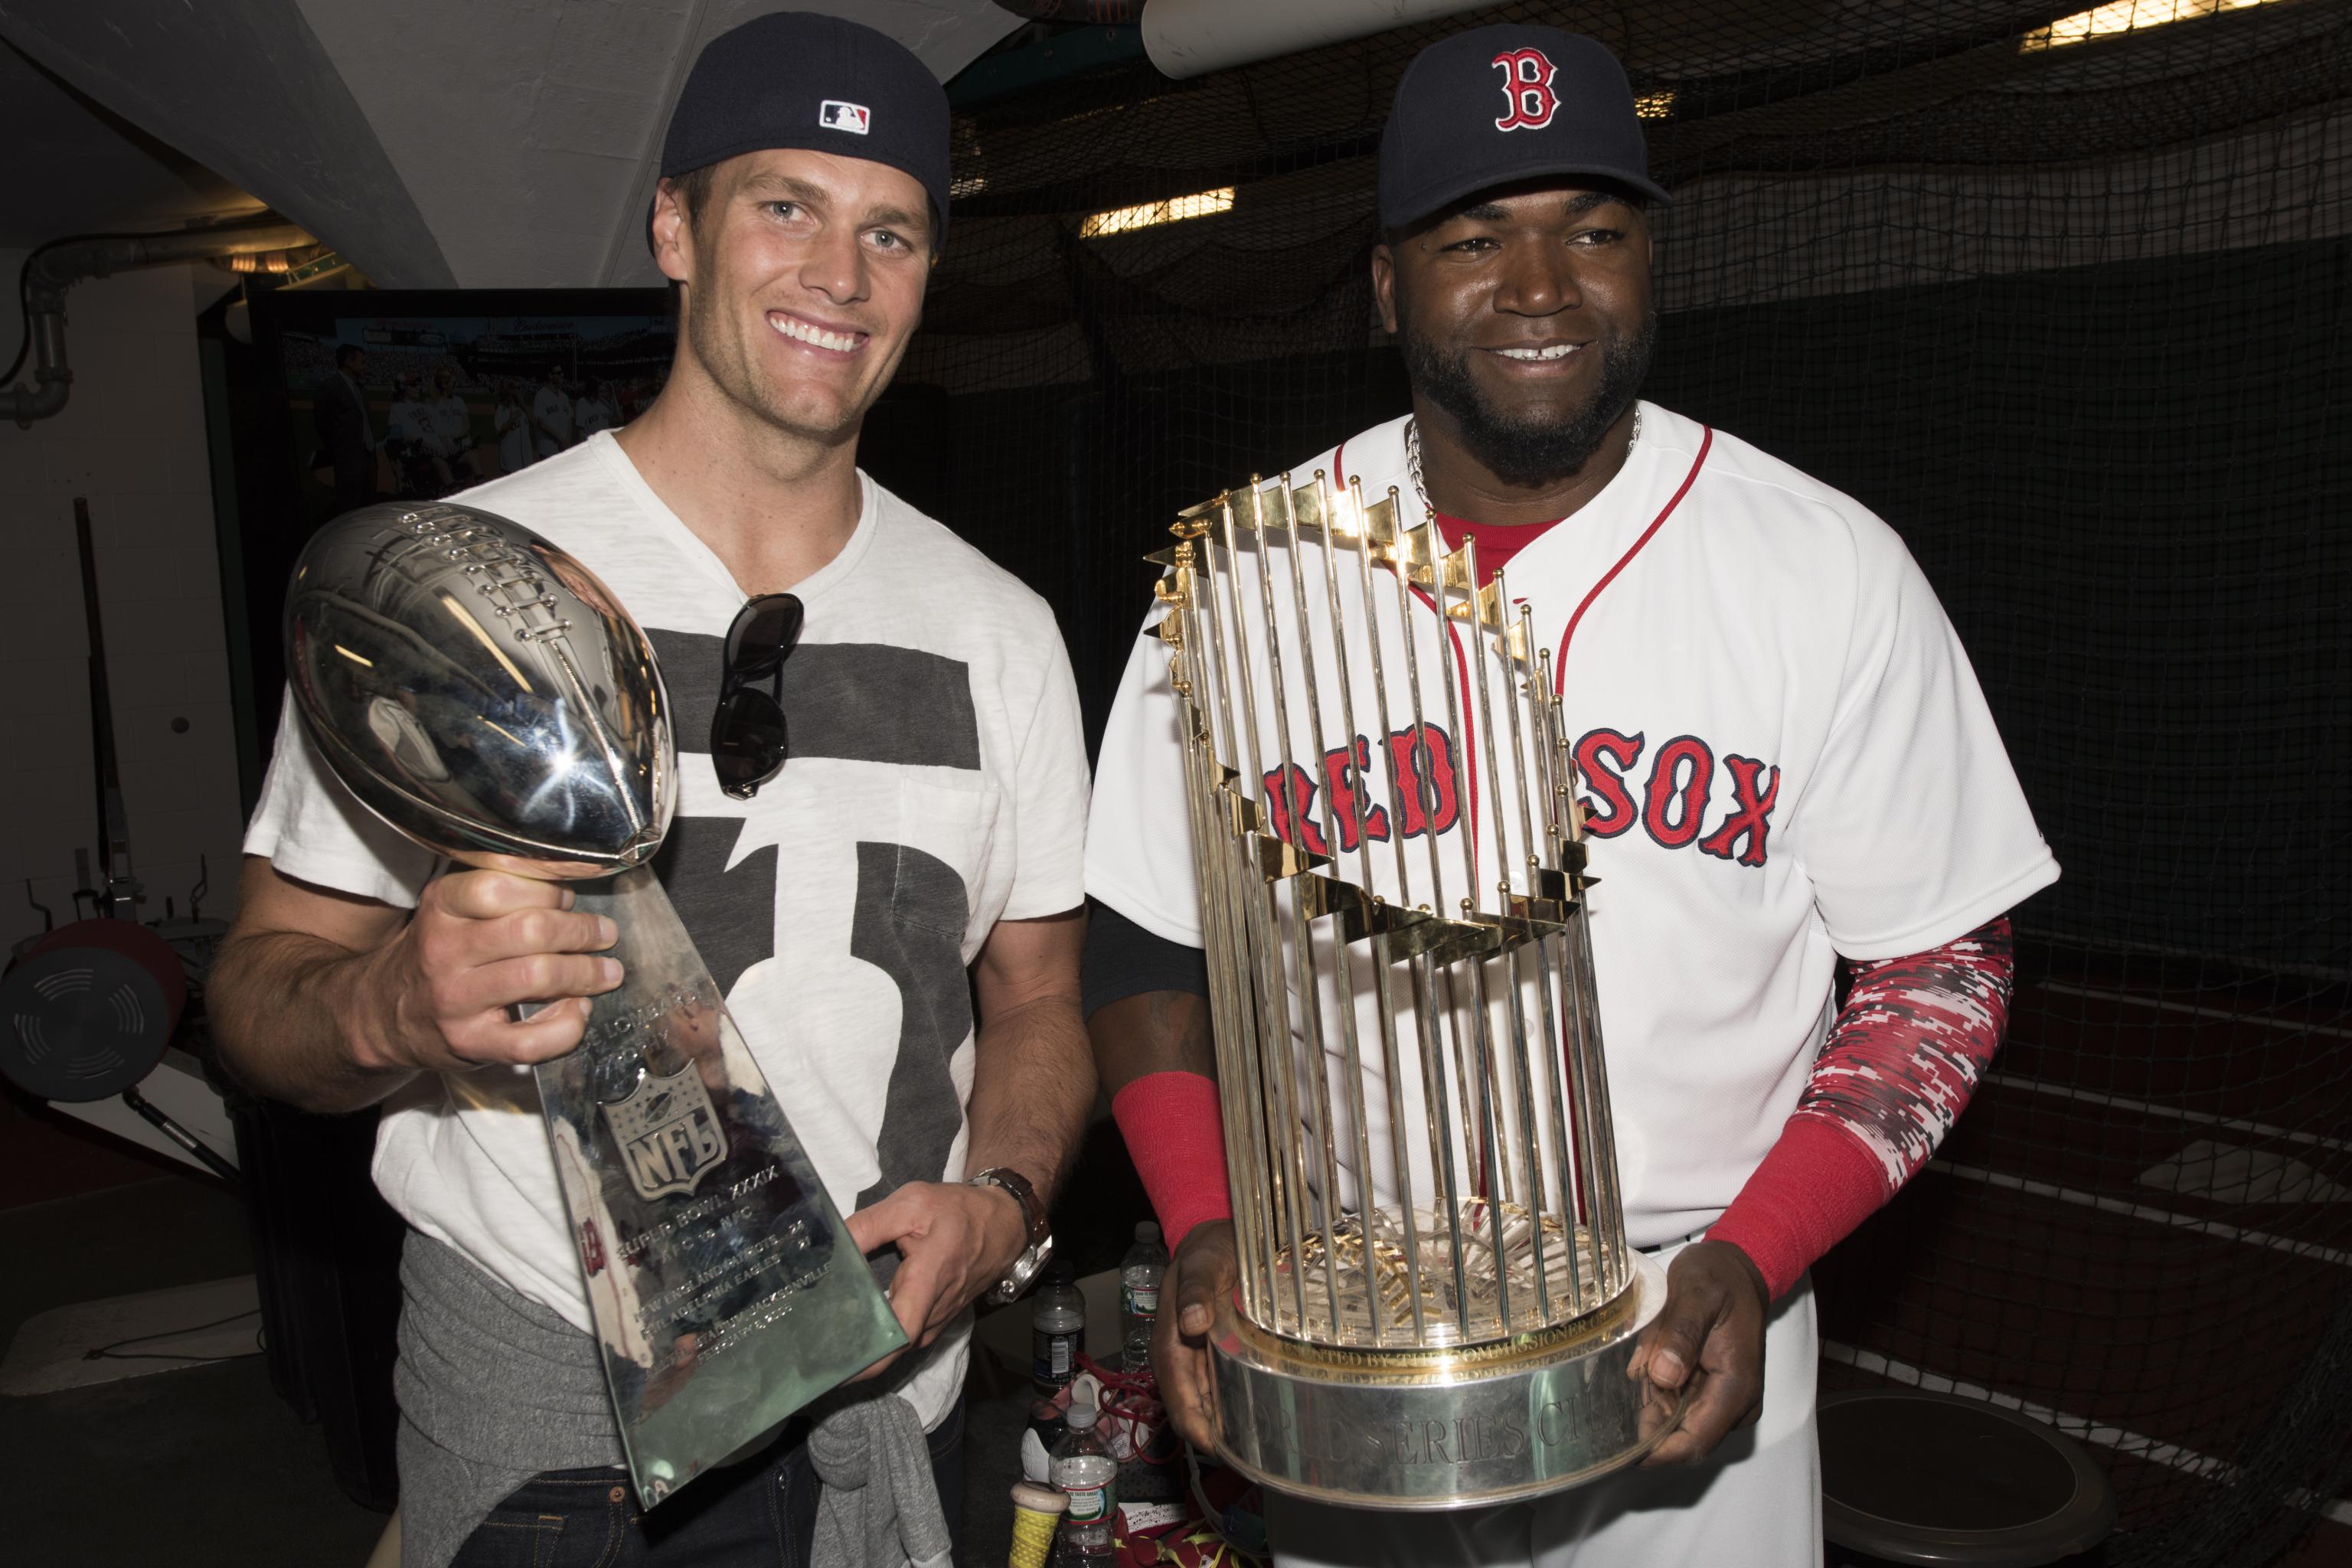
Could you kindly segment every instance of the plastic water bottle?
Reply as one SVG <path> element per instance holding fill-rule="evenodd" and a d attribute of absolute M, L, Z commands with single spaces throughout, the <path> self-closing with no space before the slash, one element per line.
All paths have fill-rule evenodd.
<path fill-rule="evenodd" d="M 1033 1384 L 1040 1394 L 1050 1394 L 1067 1385 L 1076 1373 L 1077 1358 L 1084 1343 L 1085 1301 L 1067 1263 L 1050 1264 L 1043 1283 L 1032 1297 L 1033 1357 Z"/>
<path fill-rule="evenodd" d="M 1110 1456 L 1097 1428 L 1097 1408 L 1091 1404 L 1074 1404 L 1068 1412 L 1066 1434 L 1052 1451 L 1050 1473 L 1054 1485 L 1069 1499 L 1060 1529 L 1061 1548 L 1056 1559 L 1060 1564 L 1107 1563 L 1116 1561 L 1113 1521 L 1116 1517 L 1118 1462 Z"/>
<path fill-rule="evenodd" d="M 1160 1242 L 1160 1229 L 1155 1222 L 1146 1221 L 1136 1226 L 1135 1241 L 1121 1264 L 1121 1321 L 1123 1365 L 1128 1372 L 1142 1371 L 1150 1366 L 1151 1340 L 1162 1280 L 1170 1259 Z"/>

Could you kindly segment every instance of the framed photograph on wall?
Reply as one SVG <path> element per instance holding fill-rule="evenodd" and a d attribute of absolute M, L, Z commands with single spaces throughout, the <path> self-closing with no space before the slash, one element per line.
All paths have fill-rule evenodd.
<path fill-rule="evenodd" d="M 275 737 L 283 678 L 278 624 L 289 573 L 307 539 L 322 522 L 359 506 L 392 500 L 425 500 L 457 492 L 543 459 L 635 417 L 657 395 L 672 363 L 677 324 L 667 289 L 382 290 L 318 289 L 257 291 L 251 296 L 252 349 L 228 359 L 226 406 L 238 503 L 223 516 L 224 584 L 248 805 Z"/>

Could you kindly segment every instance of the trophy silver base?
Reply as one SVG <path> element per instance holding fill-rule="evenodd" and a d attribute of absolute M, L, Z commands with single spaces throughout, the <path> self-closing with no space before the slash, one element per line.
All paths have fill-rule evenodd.
<path fill-rule="evenodd" d="M 1328 1349 L 1272 1335 L 1225 1306 L 1210 1342 L 1221 1416 L 1220 1458 L 1265 1487 L 1316 1502 L 1377 1510 L 1446 1511 L 1520 1500 L 1580 1484 L 1641 1459 L 1673 1430 L 1680 1416 L 1679 1399 L 1627 1373 L 1638 1337 L 1664 1304 L 1665 1271 L 1653 1258 L 1633 1254 L 1634 1278 L 1613 1302 L 1565 1326 L 1502 1343 L 1457 1351 L 1360 1352 Z"/>

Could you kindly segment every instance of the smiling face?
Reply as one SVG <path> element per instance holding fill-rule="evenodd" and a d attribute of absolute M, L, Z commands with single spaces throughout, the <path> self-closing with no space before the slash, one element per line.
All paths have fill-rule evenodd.
<path fill-rule="evenodd" d="M 828 445 L 853 440 L 864 414 L 887 386 L 918 323 L 930 265 L 930 227 L 924 189 L 911 175 L 880 163 L 805 150 L 782 149 L 743 154 L 716 166 L 689 221 L 675 182 L 666 182 L 655 218 L 656 255 L 665 272 L 685 284 L 685 338 L 679 362 L 698 366 L 724 397 L 772 427 Z"/>
<path fill-rule="evenodd" d="M 1648 368 L 1655 327 L 1651 302 L 1649 232 L 1643 216 L 1621 195 L 1563 178 L 1490 190 L 1374 248 L 1373 279 L 1384 325 L 1400 339 L 1428 440 L 1451 440 L 1507 486 L 1539 486 L 1574 476 L 1632 404 Z"/>

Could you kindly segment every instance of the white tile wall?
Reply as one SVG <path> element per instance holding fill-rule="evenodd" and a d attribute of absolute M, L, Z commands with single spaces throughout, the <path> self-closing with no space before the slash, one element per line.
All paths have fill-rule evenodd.
<path fill-rule="evenodd" d="M 232 912 L 241 834 L 226 660 L 194 325 L 197 305 L 218 295 L 217 273 L 173 268 L 128 272 L 77 287 L 68 297 L 68 354 L 77 375 L 67 410 L 26 430 L 0 420 L 0 948 L 40 926 L 26 900 L 26 880 L 62 921 L 71 917 L 75 847 L 98 850 L 83 615 L 73 531 L 73 499 L 90 502 L 119 749 L 135 868 L 149 890 L 142 918 L 160 918 L 166 894 L 183 914 L 201 855 L 210 863 L 206 914 Z M 14 352 L 21 326 L 12 289 L 0 291 L 0 367 Z M 23 253 L 0 250 L 0 279 L 15 279 Z"/>

